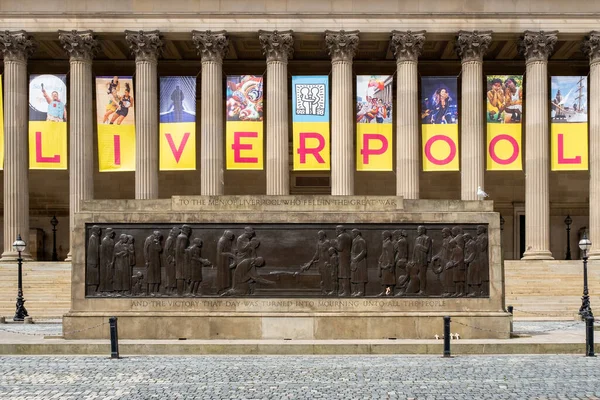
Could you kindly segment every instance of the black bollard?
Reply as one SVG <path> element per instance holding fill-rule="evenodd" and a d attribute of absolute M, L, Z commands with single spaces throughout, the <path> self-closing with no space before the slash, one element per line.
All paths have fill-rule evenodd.
<path fill-rule="evenodd" d="M 119 359 L 118 340 L 118 338 L 117 317 L 110 317 L 109 320 L 110 329 L 111 351 L 111 359 Z"/>
<path fill-rule="evenodd" d="M 508 305 L 510 306 L 507 306 L 507 311 L 511 314 L 510 327 L 510 332 L 512 335 L 513 331 L 513 320 L 512 315 L 513 317 L 513 311 L 514 309 L 512 305 Z"/>
<path fill-rule="evenodd" d="M 514 309 L 512 305 L 508 305 L 510 306 L 507 306 L 507 310 L 512 316 L 513 314 L 513 309 Z"/>
<path fill-rule="evenodd" d="M 447 358 L 451 357 L 450 344 L 451 335 L 450 332 L 450 325 L 451 319 L 448 315 L 443 317 L 444 323 L 444 345 L 443 358 Z"/>
<path fill-rule="evenodd" d="M 594 317 L 590 316 L 589 315 L 586 319 L 586 356 L 591 357 L 595 357 L 594 350 Z"/>

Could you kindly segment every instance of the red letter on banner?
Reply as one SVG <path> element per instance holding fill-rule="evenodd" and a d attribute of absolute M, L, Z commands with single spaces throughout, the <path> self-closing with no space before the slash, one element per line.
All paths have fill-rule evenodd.
<path fill-rule="evenodd" d="M 40 132 L 36 132 L 36 162 L 41 163 L 59 163 L 60 161 L 60 155 L 55 155 L 51 157 L 43 157 L 42 154 L 42 136 L 41 138 L 42 133 Z"/>
<path fill-rule="evenodd" d="M 319 133 L 313 132 L 300 132 L 299 135 L 300 146 L 297 151 L 300 156 L 300 163 L 305 165 L 306 161 L 306 155 L 310 154 L 315 157 L 316 161 L 319 163 L 325 163 L 325 161 L 319 153 L 324 149 L 325 145 L 325 140 L 323 136 Z M 307 139 L 314 139 L 318 140 L 319 144 L 314 148 L 307 148 L 306 143 Z"/>
<path fill-rule="evenodd" d="M 188 140 L 190 133 L 186 132 L 183 137 L 181 142 L 179 148 L 176 147 L 173 140 L 172 136 L 170 133 L 166 133 L 165 135 L 168 143 L 176 161 L 178 163 L 184 150 Z"/>
<path fill-rule="evenodd" d="M 363 146 L 360 152 L 363 156 L 363 164 L 369 164 L 369 155 L 379 155 L 383 154 L 387 151 L 388 147 L 388 142 L 385 136 L 380 134 L 363 134 Z M 369 146 L 369 142 L 372 140 L 376 140 L 380 141 L 381 145 L 380 149 L 371 149 Z"/>
<path fill-rule="evenodd" d="M 120 139 L 120 135 L 115 135 L 113 136 L 114 154 L 114 164 L 117 165 L 121 165 L 121 152 Z"/>
<path fill-rule="evenodd" d="M 501 134 L 496 136 L 490 141 L 489 148 L 490 158 L 495 162 L 502 165 L 508 165 L 514 162 L 518 158 L 519 152 L 519 145 L 515 138 L 509 135 Z M 510 157 L 506 159 L 502 159 L 498 157 L 495 151 L 495 145 L 501 140 L 506 140 L 511 144 L 513 148 L 513 152 Z"/>
<path fill-rule="evenodd" d="M 564 157 L 564 134 L 558 134 L 558 164 L 581 164 L 581 156 L 577 156 L 572 158 L 568 158 Z"/>
<path fill-rule="evenodd" d="M 457 151 L 454 141 L 450 137 L 443 135 L 435 135 L 430 138 L 426 143 L 425 148 L 425 154 L 428 160 L 434 164 L 439 165 L 445 165 L 449 163 L 453 160 L 456 155 Z M 431 152 L 431 148 L 434 143 L 439 140 L 445 141 L 449 145 L 450 149 L 449 155 L 444 159 L 440 160 L 434 157 Z"/>
<path fill-rule="evenodd" d="M 258 137 L 258 132 L 234 132 L 234 143 L 232 144 L 232 148 L 234 151 L 234 161 L 237 163 L 258 163 L 258 158 L 254 157 L 249 157 L 245 158 L 240 155 L 241 150 L 252 150 L 253 146 L 250 144 L 241 144 L 239 139 L 246 137 L 251 138 Z"/>

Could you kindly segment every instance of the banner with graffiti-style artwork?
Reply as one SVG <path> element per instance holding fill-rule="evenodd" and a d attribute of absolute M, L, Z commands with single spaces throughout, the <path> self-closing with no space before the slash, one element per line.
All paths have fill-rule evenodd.
<path fill-rule="evenodd" d="M 226 97 L 226 161 L 227 169 L 234 170 L 263 170 L 263 76 L 242 75 L 240 76 L 227 76 Z"/>
<path fill-rule="evenodd" d="M 96 113 L 97 119 L 99 171 L 104 172 L 135 171 L 135 103 L 132 76 L 101 76 L 96 78 Z"/>
<path fill-rule="evenodd" d="M 160 78 L 160 100 L 159 105 L 160 109 L 159 170 L 196 170 L 196 164 L 196 76 L 170 76 Z"/>
<path fill-rule="evenodd" d="M 44 74 L 44 75 L 30 75 L 29 92 L 29 169 L 67 170 L 67 96 L 66 75 L 56 75 Z"/>
<path fill-rule="evenodd" d="M 433 76 L 431 77 L 422 77 L 421 86 L 421 109 L 422 147 L 423 171 L 459 171 L 458 121 L 457 82 L 456 76 L 449 77 Z"/>
<path fill-rule="evenodd" d="M 0 73 L 0 170 L 3 170 L 4 164 L 4 124 L 3 117 L 4 119 L 3 112 L 4 111 L 3 104 L 3 95 L 2 76 Z"/>
<path fill-rule="evenodd" d="M 551 91 L 550 95 L 551 109 L 551 167 L 552 171 L 583 170 L 588 170 L 588 80 L 586 76 L 551 76 Z"/>
<path fill-rule="evenodd" d="M 487 149 L 486 163 L 488 171 L 522 170 L 522 108 L 524 96 L 523 89 L 523 75 L 487 75 L 486 95 Z"/>
<path fill-rule="evenodd" d="M 329 76 L 292 76 L 292 112 L 293 134 L 293 170 L 330 170 L 330 116 L 329 93 Z"/>
<path fill-rule="evenodd" d="M 392 98 L 393 76 L 387 75 L 358 75 L 356 79 L 357 90 L 356 107 L 357 136 L 356 141 L 356 167 L 358 171 L 392 171 L 393 165 L 392 124 L 392 112 L 393 102 Z"/>

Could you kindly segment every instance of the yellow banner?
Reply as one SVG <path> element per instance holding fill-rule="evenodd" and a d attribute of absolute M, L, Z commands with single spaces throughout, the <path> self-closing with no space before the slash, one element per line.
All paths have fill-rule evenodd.
<path fill-rule="evenodd" d="M 551 123 L 551 169 L 554 171 L 579 170 L 588 170 L 588 123 Z"/>
<path fill-rule="evenodd" d="M 392 123 L 357 123 L 357 148 L 356 158 L 358 171 L 393 171 Z"/>
<path fill-rule="evenodd" d="M 423 153 L 422 155 L 424 171 L 459 171 L 458 132 L 458 124 L 422 124 L 422 137 Z"/>
<path fill-rule="evenodd" d="M 2 80 L 2 76 L 0 73 L 0 170 L 3 170 L 4 162 L 4 135 L 3 108 L 3 93 Z"/>
<path fill-rule="evenodd" d="M 330 149 L 329 122 L 293 122 L 293 170 L 330 170 Z"/>
<path fill-rule="evenodd" d="M 263 170 L 263 121 L 227 121 L 226 126 L 226 161 L 227 169 L 232 170 Z"/>
<path fill-rule="evenodd" d="M 185 123 L 160 123 L 160 162 L 160 170 L 196 170 L 196 162 L 195 122 L 187 122 Z"/>
<path fill-rule="evenodd" d="M 135 171 L 135 125 L 120 125 L 98 124 L 98 146 L 99 168 L 100 172 L 114 172 Z"/>
<path fill-rule="evenodd" d="M 66 122 L 29 121 L 29 165 L 30 169 L 67 170 L 67 131 Z"/>
<path fill-rule="evenodd" d="M 487 125 L 487 170 L 493 171 L 522 170 L 522 157 L 521 124 L 493 124 L 491 123 Z"/>

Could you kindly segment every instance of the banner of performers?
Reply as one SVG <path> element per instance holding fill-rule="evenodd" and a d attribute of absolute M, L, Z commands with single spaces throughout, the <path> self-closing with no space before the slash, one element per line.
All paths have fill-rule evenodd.
<path fill-rule="evenodd" d="M 96 96 L 98 139 L 98 146 L 99 168 L 101 172 L 112 171 L 135 171 L 135 106 L 133 82 L 131 76 L 101 76 L 96 78 Z"/>
<path fill-rule="evenodd" d="M 522 170 L 522 145 L 521 136 L 522 129 L 521 125 L 523 98 L 523 75 L 487 75 L 486 110 L 487 132 L 487 170 L 491 171 L 508 170 Z"/>
<path fill-rule="evenodd" d="M 588 170 L 588 136 L 587 93 L 588 81 L 586 76 L 552 76 L 550 96 L 551 108 L 551 169 L 555 171 L 576 170 Z"/>
<path fill-rule="evenodd" d="M 330 128 L 329 81 L 328 76 L 292 76 L 292 108 L 293 142 L 293 170 L 330 170 Z"/>
<path fill-rule="evenodd" d="M 4 112 L 3 103 L 3 93 L 2 80 L 2 76 L 0 73 L 0 170 L 3 170 L 4 164 L 4 129 L 3 110 Z"/>
<path fill-rule="evenodd" d="M 357 96 L 356 111 L 357 134 L 356 141 L 356 167 L 358 171 L 392 171 L 393 165 L 392 124 L 392 97 L 393 77 L 388 75 L 373 75 L 369 76 L 359 75 L 356 79 Z"/>
<path fill-rule="evenodd" d="M 66 75 L 48 75 L 31 75 L 29 86 L 29 169 L 44 169 L 67 170 L 67 98 Z"/>
<path fill-rule="evenodd" d="M 457 85 L 457 77 L 422 77 L 421 88 L 422 102 L 421 113 L 422 131 L 423 171 L 459 171 L 459 163 Z"/>
<path fill-rule="evenodd" d="M 159 170 L 196 170 L 196 77 L 192 76 L 160 77 L 160 97 L 159 106 L 160 110 L 159 131 L 160 135 L 159 142 Z"/>
<path fill-rule="evenodd" d="M 226 164 L 228 170 L 263 170 L 263 76 L 242 75 L 240 76 L 227 76 L 226 85 Z"/>

